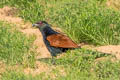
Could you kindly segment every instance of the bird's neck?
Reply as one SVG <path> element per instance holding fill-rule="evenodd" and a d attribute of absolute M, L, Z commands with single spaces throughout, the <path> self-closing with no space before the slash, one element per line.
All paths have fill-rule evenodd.
<path fill-rule="evenodd" d="M 47 26 L 43 27 L 45 28 L 40 29 L 41 33 L 42 33 L 43 37 L 46 37 L 53 34 L 58 34 L 58 32 L 54 31 L 51 27 Z"/>

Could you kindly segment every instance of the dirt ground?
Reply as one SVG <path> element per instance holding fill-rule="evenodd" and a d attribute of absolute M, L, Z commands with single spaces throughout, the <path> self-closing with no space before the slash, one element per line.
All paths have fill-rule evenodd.
<path fill-rule="evenodd" d="M 16 10 L 15 8 L 11 8 L 6 6 L 4 8 L 0 8 L 0 21 L 5 21 L 9 23 L 15 24 L 17 28 L 18 27 L 19 28 L 21 32 L 25 33 L 27 35 L 32 35 L 32 34 L 36 35 L 36 40 L 34 42 L 33 46 L 37 46 L 36 50 L 38 55 L 36 58 L 38 59 L 41 58 L 50 58 L 51 56 L 45 45 L 43 41 L 43 38 L 39 30 L 34 28 L 32 28 L 32 24 L 29 22 L 27 22 L 25 23 L 22 18 L 18 17 L 15 17 L 14 15 Z M 82 45 L 82 48 L 85 48 L 90 47 L 92 48 L 89 49 L 95 50 L 97 51 L 106 53 L 115 55 L 119 60 L 120 58 L 120 45 L 110 45 L 97 47 L 91 47 L 92 46 L 90 45 Z M 34 69 L 27 68 L 23 71 L 27 74 L 30 73 L 34 74 L 35 73 L 40 73 L 41 71 L 45 72 L 46 70 L 49 71 L 50 71 L 50 68 L 45 65 L 45 64 L 38 62 L 36 62 L 36 66 L 37 64 L 38 68 Z M 59 31 L 61 30 L 59 29 L 55 28 Z M 1 67 L 0 70 L 2 69 Z"/>
<path fill-rule="evenodd" d="M 115 8 L 113 9 L 118 10 L 120 9 L 120 0 L 107 0 L 106 5 L 111 8 Z"/>

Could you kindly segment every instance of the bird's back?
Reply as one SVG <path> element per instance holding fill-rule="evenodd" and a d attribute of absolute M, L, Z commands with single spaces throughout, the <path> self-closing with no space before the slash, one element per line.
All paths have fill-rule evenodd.
<path fill-rule="evenodd" d="M 59 33 L 55 31 L 50 27 L 45 27 L 43 30 L 44 33 L 46 37 L 53 34 L 57 34 Z"/>

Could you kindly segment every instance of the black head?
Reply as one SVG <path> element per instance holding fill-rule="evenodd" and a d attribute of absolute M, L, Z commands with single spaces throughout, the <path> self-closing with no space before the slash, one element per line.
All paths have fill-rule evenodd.
<path fill-rule="evenodd" d="M 50 25 L 45 21 L 40 21 L 38 22 L 37 22 L 34 24 L 31 25 L 34 27 L 40 28 L 40 29 L 45 27 Z"/>

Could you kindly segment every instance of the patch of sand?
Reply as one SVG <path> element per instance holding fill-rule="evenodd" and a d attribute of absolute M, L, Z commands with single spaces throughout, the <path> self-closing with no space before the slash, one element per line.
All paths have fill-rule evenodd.
<path fill-rule="evenodd" d="M 17 10 L 16 8 L 13 8 L 6 6 L 2 8 L 0 8 L 0 20 L 2 21 L 6 21 L 10 23 L 15 24 L 17 26 L 18 26 L 23 29 L 28 28 L 30 28 L 32 24 L 30 22 L 24 23 L 24 20 L 22 18 L 14 16 L 16 14 Z"/>
<path fill-rule="evenodd" d="M 4 71 L 5 73 L 5 65 L 1 60 L 0 62 L 0 78 L 1 76 L 1 75 Z"/>
<path fill-rule="evenodd" d="M 22 22 L 22 19 L 17 17 L 12 16 L 15 14 L 16 10 L 15 8 L 11 8 L 7 6 L 6 6 L 2 8 L 0 8 L 0 20 L 7 21 L 13 23 L 18 23 Z"/>
<path fill-rule="evenodd" d="M 39 30 L 38 29 L 34 29 L 30 28 L 31 29 L 27 29 L 21 30 L 22 32 L 29 35 L 34 34 L 35 34 L 37 38 L 36 39 L 33 44 L 33 46 L 37 46 L 37 49 L 36 50 L 39 55 L 38 54 L 37 59 L 42 58 L 47 58 L 51 57 L 51 56 L 43 41 L 43 38 Z"/>
<path fill-rule="evenodd" d="M 117 59 L 120 59 L 120 45 L 108 45 L 106 46 L 102 46 L 94 48 L 96 51 L 105 53 L 115 55 Z"/>
<path fill-rule="evenodd" d="M 120 0 L 107 0 L 106 5 L 111 8 L 113 8 L 117 10 L 120 9 Z"/>

